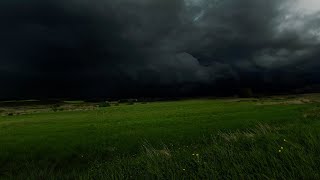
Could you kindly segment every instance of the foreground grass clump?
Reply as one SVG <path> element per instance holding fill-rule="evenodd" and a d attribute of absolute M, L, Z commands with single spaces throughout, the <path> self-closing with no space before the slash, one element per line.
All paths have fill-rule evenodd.
<path fill-rule="evenodd" d="M 114 106 L 87 111 L 42 113 L 0 118 L 0 177 L 6 179 L 178 179 L 320 179 L 320 137 L 319 133 L 320 125 L 320 110 L 318 101 L 308 101 L 301 103 L 297 100 L 283 98 L 274 102 L 272 99 L 258 100 L 195 100 Z"/>
<path fill-rule="evenodd" d="M 320 147 L 316 140 L 320 140 L 320 135 L 312 136 L 305 133 L 299 134 L 299 137 L 293 141 L 277 138 L 277 136 L 284 136 L 274 132 L 264 133 L 258 129 L 253 132 L 249 131 L 232 133 L 224 133 L 210 139 L 205 143 L 200 146 L 193 146 L 193 148 L 185 147 L 179 150 L 171 150 L 165 146 L 162 150 L 157 150 L 149 146 L 145 146 L 144 154 L 136 158 L 128 159 L 120 159 L 115 162 L 109 162 L 93 164 L 89 173 L 89 178 L 106 179 L 129 179 L 133 178 L 140 179 L 178 179 L 182 178 L 201 179 L 219 179 L 223 178 L 238 179 L 320 179 L 320 167 L 319 169 L 320 158 L 317 151 Z"/>

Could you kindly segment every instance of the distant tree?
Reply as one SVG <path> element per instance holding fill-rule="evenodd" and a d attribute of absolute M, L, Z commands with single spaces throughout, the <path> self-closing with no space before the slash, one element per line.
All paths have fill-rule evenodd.
<path fill-rule="evenodd" d="M 110 107 L 111 105 L 112 104 L 108 101 L 103 101 L 105 102 L 102 102 L 97 106 L 102 107 Z"/>
<path fill-rule="evenodd" d="M 128 104 L 129 105 L 133 105 L 137 102 L 139 101 L 136 99 L 128 99 L 127 105 Z"/>
<path fill-rule="evenodd" d="M 122 99 L 117 102 L 122 103 L 126 103 L 128 105 L 134 105 L 137 101 L 138 103 L 138 99 Z"/>
<path fill-rule="evenodd" d="M 117 102 L 120 103 L 127 103 L 128 101 L 128 99 L 121 99 Z"/>
<path fill-rule="evenodd" d="M 60 105 L 59 104 L 55 104 L 51 106 L 52 111 L 56 112 L 60 110 L 59 109 Z"/>
<path fill-rule="evenodd" d="M 253 93 L 251 88 L 241 88 L 239 91 L 239 97 L 242 98 L 248 98 L 253 97 Z"/>

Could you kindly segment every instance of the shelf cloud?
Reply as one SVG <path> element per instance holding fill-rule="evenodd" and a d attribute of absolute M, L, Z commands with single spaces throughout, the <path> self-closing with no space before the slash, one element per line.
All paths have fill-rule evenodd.
<path fill-rule="evenodd" d="M 72 97 L 163 95 L 189 93 L 197 95 L 238 87 L 249 87 L 260 89 L 274 87 L 285 89 L 289 87 L 302 87 L 306 85 L 319 83 L 320 77 L 320 7 L 320 3 L 315 0 L 137 0 L 89 0 L 30 0 L 26 2 L 19 0 L 1 0 L 0 5 L 0 79 L 2 84 L 0 97 Z"/>

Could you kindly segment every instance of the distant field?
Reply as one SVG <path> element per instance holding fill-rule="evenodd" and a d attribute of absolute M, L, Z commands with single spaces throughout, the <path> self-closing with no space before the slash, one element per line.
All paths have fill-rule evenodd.
<path fill-rule="evenodd" d="M 316 94 L 308 95 L 273 97 L 258 99 L 204 99 L 184 100 L 169 102 L 155 102 L 145 103 L 137 102 L 133 104 L 110 102 L 110 107 L 98 107 L 99 103 L 86 103 L 82 101 L 70 101 L 61 103 L 57 106 L 53 104 L 32 104 L 32 102 L 4 102 L 0 103 L 0 178 L 7 179 L 320 179 L 320 95 Z"/>

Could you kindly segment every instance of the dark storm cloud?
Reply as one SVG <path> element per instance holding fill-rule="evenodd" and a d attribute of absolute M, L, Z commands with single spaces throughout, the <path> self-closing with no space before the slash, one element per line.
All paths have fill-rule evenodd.
<path fill-rule="evenodd" d="M 198 91 L 200 86 L 214 88 L 222 86 L 257 86 L 266 83 L 285 84 L 315 82 L 318 78 L 320 35 L 320 14 L 316 12 L 306 14 L 293 12 L 290 8 L 296 1 L 280 0 L 136 0 L 90 0 L 49 0 L 45 1 L 33 0 L 26 2 L 19 0 L 4 0 L 0 2 L 1 37 L 0 48 L 0 79 L 3 85 L 1 89 L 2 97 L 11 96 L 15 97 L 33 95 L 46 96 L 101 96 L 144 93 L 159 94 Z"/>

